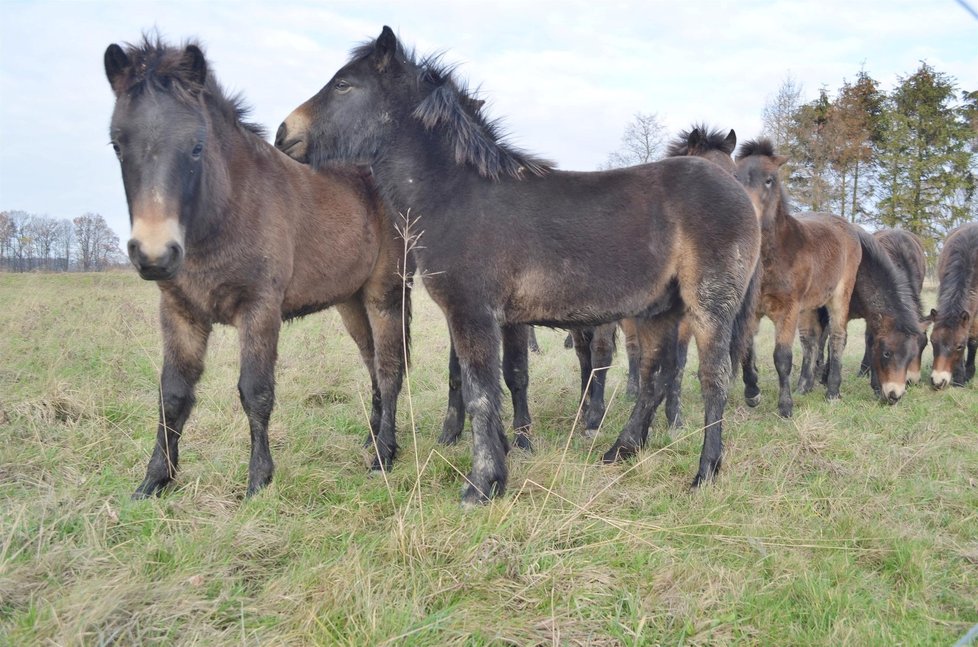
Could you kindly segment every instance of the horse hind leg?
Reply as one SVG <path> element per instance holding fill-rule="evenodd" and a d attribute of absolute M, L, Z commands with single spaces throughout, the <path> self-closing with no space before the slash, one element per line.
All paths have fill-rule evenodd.
<path fill-rule="evenodd" d="M 588 398 L 588 405 L 585 412 L 585 436 L 590 438 L 596 435 L 604 418 L 606 409 L 605 401 L 606 379 L 608 371 L 612 363 L 615 347 L 615 336 L 617 323 L 599 325 L 594 328 L 589 350 L 591 371 L 589 376 L 590 384 Z"/>
<path fill-rule="evenodd" d="M 179 458 L 179 442 L 183 428 L 195 403 L 194 388 L 203 371 L 205 353 L 211 326 L 200 326 L 174 314 L 175 309 L 168 306 L 164 298 L 160 314 L 163 334 L 164 360 L 160 381 L 159 416 L 156 441 L 144 479 L 132 495 L 132 499 L 141 499 L 160 494 L 175 477 Z"/>
<path fill-rule="evenodd" d="M 717 298 L 711 301 L 703 301 L 691 307 L 693 330 L 700 358 L 699 372 L 704 406 L 704 440 L 700 455 L 699 468 L 692 483 L 694 488 L 714 479 L 721 468 L 723 447 L 722 438 L 722 422 L 728 395 L 731 370 L 730 349 L 733 321 L 739 300 L 733 298 L 736 285 L 728 284 L 729 295 L 727 299 Z"/>
<path fill-rule="evenodd" d="M 342 322 L 348 333 L 356 344 L 361 355 L 361 359 L 368 371 L 371 383 L 371 408 L 369 422 L 369 431 L 362 446 L 368 448 L 373 446 L 376 435 L 379 431 L 382 412 L 381 395 L 376 375 L 374 342 L 368 315 L 362 299 L 356 298 L 336 306 Z"/>
<path fill-rule="evenodd" d="M 602 456 L 602 463 L 612 463 L 626 459 L 637 453 L 645 445 L 650 425 L 656 410 L 665 397 L 669 385 L 674 381 L 677 368 L 677 346 L 678 326 L 682 311 L 681 300 L 669 311 L 651 319 L 636 319 L 641 351 L 640 392 L 629 418 L 612 447 Z"/>
<path fill-rule="evenodd" d="M 626 396 L 633 399 L 638 397 L 640 385 L 640 352 L 638 336 L 635 320 L 629 318 L 620 320 L 619 325 L 623 334 L 628 362 L 628 380 L 626 390 Z"/>
<path fill-rule="evenodd" d="M 677 363 L 675 376 L 667 388 L 665 411 L 668 424 L 670 428 L 677 429 L 683 426 L 681 411 L 681 396 L 684 371 L 688 357 L 688 350 L 692 332 L 689 322 L 684 318 L 679 325 L 677 344 Z"/>
<path fill-rule="evenodd" d="M 364 300 L 374 345 L 374 371 L 376 375 L 377 388 L 380 394 L 381 413 L 379 425 L 373 441 L 375 454 L 370 469 L 389 471 L 392 467 L 398 451 L 396 436 L 396 417 L 398 400 L 403 381 L 408 353 L 410 321 L 411 314 L 410 303 L 399 282 L 367 287 Z"/>
<path fill-rule="evenodd" d="M 520 449 L 532 452 L 533 448 L 531 437 L 531 420 L 528 403 L 528 351 L 530 347 L 528 339 L 533 327 L 524 325 L 510 325 L 502 327 L 503 349 L 503 374 L 506 385 L 510 392 L 514 413 L 513 426 L 515 433 L 514 443 Z"/>

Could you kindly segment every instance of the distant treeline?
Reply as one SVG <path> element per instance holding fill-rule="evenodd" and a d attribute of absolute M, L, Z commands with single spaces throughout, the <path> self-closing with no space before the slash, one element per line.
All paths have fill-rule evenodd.
<path fill-rule="evenodd" d="M 978 90 L 960 91 L 955 79 L 923 62 L 915 72 L 903 78 L 888 94 L 864 69 L 858 72 L 853 82 L 844 81 L 834 95 L 823 86 L 815 100 L 801 104 L 801 88 L 789 77 L 784 81 L 777 94 L 768 101 L 763 113 L 764 133 L 773 140 L 777 152 L 789 158 L 782 171 L 793 206 L 803 211 L 828 211 L 872 227 L 897 227 L 913 232 L 923 239 L 932 258 L 948 232 L 966 221 L 978 219 Z"/>
<path fill-rule="evenodd" d="M 24 272 L 39 271 L 63 272 L 68 271 L 100 271 L 123 264 L 126 260 L 120 249 L 118 237 L 107 224 L 101 215 L 88 213 L 70 220 L 30 214 L 22 211 L 2 211 L 0 215 L 0 271 Z"/>

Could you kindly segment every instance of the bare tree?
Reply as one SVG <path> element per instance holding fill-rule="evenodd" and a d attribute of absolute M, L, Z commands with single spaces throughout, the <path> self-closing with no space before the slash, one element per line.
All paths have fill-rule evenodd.
<path fill-rule="evenodd" d="M 37 269 L 51 270 L 52 254 L 57 237 L 59 223 L 56 219 L 46 216 L 33 216 L 26 227 L 32 242 L 33 250 L 37 258 Z"/>
<path fill-rule="evenodd" d="M 71 267 L 70 261 L 71 257 L 71 252 L 74 241 L 74 230 L 72 222 L 66 219 L 58 221 L 55 244 L 57 252 L 60 256 L 59 259 L 63 265 L 57 269 L 65 271 L 70 271 Z"/>
<path fill-rule="evenodd" d="M 664 150 L 667 134 L 666 128 L 659 120 L 656 113 L 639 113 L 635 114 L 632 121 L 628 124 L 622 137 L 620 150 L 610 154 L 606 163 L 600 166 L 600 170 L 618 168 L 651 162 L 659 158 Z"/>
<path fill-rule="evenodd" d="M 73 220 L 77 251 L 77 258 L 83 271 L 95 271 L 104 269 L 114 262 L 119 254 L 119 238 L 108 226 L 103 217 L 99 214 L 87 213 Z"/>
<path fill-rule="evenodd" d="M 9 212 L 5 211 L 0 212 L 0 268 L 12 268 L 12 258 L 14 238 L 16 231 L 13 219 Z"/>
<path fill-rule="evenodd" d="M 762 112 L 762 134 L 771 140 L 777 152 L 786 151 L 792 141 L 795 116 L 801 106 L 802 87 L 788 72 L 774 97 L 768 97 Z"/>

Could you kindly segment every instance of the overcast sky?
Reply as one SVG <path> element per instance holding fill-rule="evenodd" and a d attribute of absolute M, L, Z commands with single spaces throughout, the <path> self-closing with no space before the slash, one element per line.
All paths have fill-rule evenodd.
<path fill-rule="evenodd" d="M 814 99 L 822 85 L 833 91 L 863 68 L 887 89 L 916 70 L 921 59 L 956 79 L 960 89 L 978 90 L 978 22 L 955 0 L 818 0 L 738 0 L 733 2 L 456 0 L 270 2 L 0 1 L 0 208 L 70 219 L 88 211 L 102 214 L 126 244 L 129 224 L 120 172 L 106 134 L 114 99 L 103 72 L 103 51 L 112 42 L 137 41 L 144 30 L 156 28 L 170 42 L 196 38 L 203 42 L 211 67 L 227 90 L 242 92 L 254 109 L 253 117 L 272 133 L 292 109 L 317 91 L 346 60 L 351 46 L 377 36 L 385 23 L 422 54 L 442 49 L 473 87 L 479 86 L 494 118 L 501 116 L 514 144 L 555 161 L 563 169 L 593 170 L 616 149 L 625 126 L 636 112 L 656 113 L 672 133 L 697 120 L 736 130 L 741 141 L 759 134 L 761 109 L 789 73 L 803 87 L 805 100 Z M 974 8 L 977 0 L 960 0 Z"/>

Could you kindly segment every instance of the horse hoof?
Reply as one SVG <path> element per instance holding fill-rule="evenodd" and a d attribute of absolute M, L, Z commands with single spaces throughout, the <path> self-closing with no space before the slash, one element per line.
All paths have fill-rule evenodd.
<path fill-rule="evenodd" d="M 438 438 L 438 443 L 444 446 L 451 446 L 457 444 L 459 441 L 461 434 L 448 433 L 444 433 Z"/>
<path fill-rule="evenodd" d="M 529 453 L 533 453 L 534 449 L 532 441 L 529 435 L 525 433 L 518 433 L 515 435 L 514 442 L 515 446 L 520 449 Z"/>
<path fill-rule="evenodd" d="M 597 435 L 599 430 L 596 428 L 586 428 L 580 432 L 582 437 L 587 440 L 593 440 Z"/>
<path fill-rule="evenodd" d="M 620 446 L 617 443 L 602 456 L 602 464 L 612 464 L 624 461 L 633 456 L 637 453 L 637 449 Z"/>
<path fill-rule="evenodd" d="M 493 481 L 488 487 L 488 491 L 485 492 L 471 483 L 467 484 L 463 490 L 461 505 L 463 509 L 472 509 L 486 505 L 491 499 L 502 495 L 504 488 L 498 481 Z"/>
<path fill-rule="evenodd" d="M 778 414 L 779 412 L 779 416 L 785 419 L 791 419 L 793 412 L 793 408 L 789 406 L 790 407 L 779 407 Z"/>
<path fill-rule="evenodd" d="M 756 407 L 760 404 L 761 400 L 761 396 L 762 395 L 758 394 L 753 396 L 745 396 L 745 402 L 748 406 L 752 408 Z"/>

